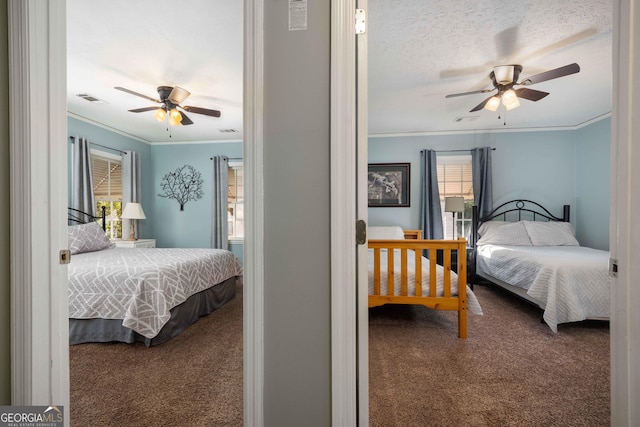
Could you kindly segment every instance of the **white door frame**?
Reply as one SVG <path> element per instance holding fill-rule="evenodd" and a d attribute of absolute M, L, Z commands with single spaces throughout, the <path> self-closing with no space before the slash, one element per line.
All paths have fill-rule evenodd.
<path fill-rule="evenodd" d="M 359 219 L 368 223 L 368 205 L 367 184 L 368 158 L 368 36 L 366 32 L 357 36 L 356 61 L 356 80 L 357 90 L 356 99 L 357 121 L 357 214 Z M 368 248 L 366 244 L 358 246 L 357 255 L 357 276 L 358 280 L 357 297 L 357 330 L 358 414 L 358 425 L 369 426 L 369 324 L 368 291 Z M 357 8 L 365 10 L 365 19 L 368 18 L 368 0 L 357 0 Z"/>
<path fill-rule="evenodd" d="M 50 1 L 27 0 L 8 2 L 10 103 L 11 221 L 11 303 L 12 405 L 63 405 L 69 409 L 68 315 L 67 267 L 58 263 L 58 251 L 67 247 L 66 225 L 67 175 L 66 62 L 65 1 L 56 0 Z"/>
<path fill-rule="evenodd" d="M 637 79 L 638 73 L 640 37 L 640 0 L 619 0 L 614 2 L 613 47 L 613 102 L 611 152 L 611 216 L 610 241 L 611 257 L 618 260 L 618 277 L 612 281 L 611 300 L 611 334 L 610 338 L 611 378 L 611 426 L 634 426 L 640 423 L 640 368 L 637 362 L 640 358 L 640 337 L 637 332 L 640 328 L 640 311 L 635 307 L 640 300 L 640 288 L 637 284 L 637 279 L 640 275 L 640 265 L 636 262 L 640 247 L 640 227 L 635 218 L 640 209 L 640 174 L 637 167 L 640 162 L 640 151 L 637 146 L 640 139 L 640 124 L 637 119 L 640 114 L 640 85 Z"/>
<path fill-rule="evenodd" d="M 244 99 L 243 106 L 244 140 L 243 147 L 245 190 L 245 232 L 243 268 L 244 273 L 243 306 L 243 417 L 245 426 L 262 427 L 264 422 L 263 396 L 264 392 L 264 246 L 263 234 L 264 226 L 263 181 L 263 101 L 264 87 L 263 80 L 264 58 L 264 0 L 244 0 Z"/>

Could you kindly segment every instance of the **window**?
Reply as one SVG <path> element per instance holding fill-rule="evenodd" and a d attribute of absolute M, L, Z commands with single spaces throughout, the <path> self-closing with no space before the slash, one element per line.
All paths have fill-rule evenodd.
<path fill-rule="evenodd" d="M 460 236 L 469 236 L 472 219 L 472 207 L 474 203 L 473 187 L 472 182 L 472 163 L 470 155 L 463 155 L 459 156 L 438 156 L 437 163 L 437 168 L 439 191 L 442 213 L 444 233 L 444 239 L 456 239 Z M 444 211 L 446 197 L 456 197 L 464 197 L 464 212 L 459 213 L 455 213 L 456 220 L 455 229 L 453 221 L 454 213 Z"/>
<path fill-rule="evenodd" d="M 122 188 L 121 157 L 91 149 L 91 156 L 94 193 L 97 214 L 99 215 L 103 206 L 106 206 L 106 228 L 107 234 L 111 239 L 122 238 L 122 225 L 121 221 L 122 207 Z"/>
<path fill-rule="evenodd" d="M 241 240 L 244 236 L 244 189 L 243 168 L 242 164 L 238 164 L 230 163 L 228 171 L 228 238 L 234 240 Z"/>

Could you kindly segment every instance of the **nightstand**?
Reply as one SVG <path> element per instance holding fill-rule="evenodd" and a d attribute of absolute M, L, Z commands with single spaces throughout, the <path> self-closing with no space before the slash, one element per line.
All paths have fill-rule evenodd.
<path fill-rule="evenodd" d="M 115 240 L 113 241 L 116 247 L 123 248 L 156 248 L 156 239 L 139 239 L 134 241 L 126 240 Z"/>

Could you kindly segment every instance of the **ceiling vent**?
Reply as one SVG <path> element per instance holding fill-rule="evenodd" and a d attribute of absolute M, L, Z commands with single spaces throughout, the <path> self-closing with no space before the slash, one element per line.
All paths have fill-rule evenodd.
<path fill-rule="evenodd" d="M 228 129 L 220 129 L 219 131 L 222 133 L 235 133 L 239 132 L 235 129 L 230 128 Z"/>
<path fill-rule="evenodd" d="M 470 122 L 474 121 L 480 117 L 478 116 L 459 116 L 454 119 L 455 122 L 459 123 L 466 122 Z"/>
<path fill-rule="evenodd" d="M 89 94 L 85 93 L 80 93 L 82 94 L 77 94 L 77 96 L 88 101 L 94 103 L 103 104 L 107 103 L 105 101 L 98 98 Z"/>

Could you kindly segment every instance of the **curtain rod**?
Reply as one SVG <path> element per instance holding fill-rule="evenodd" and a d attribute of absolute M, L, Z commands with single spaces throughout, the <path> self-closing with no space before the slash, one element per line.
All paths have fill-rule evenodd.
<path fill-rule="evenodd" d="M 451 150 L 435 150 L 436 153 L 441 152 L 469 152 L 473 150 L 474 149 L 453 149 Z M 495 151 L 497 149 L 495 148 L 490 148 L 491 151 Z"/>
<path fill-rule="evenodd" d="M 226 159 L 231 160 L 243 160 L 243 158 L 229 158 L 229 157 Z M 213 160 L 213 157 L 211 157 L 210 160 Z"/>
<path fill-rule="evenodd" d="M 111 151 L 115 151 L 121 154 L 126 154 L 126 152 L 110 147 L 102 145 L 92 142 L 89 141 L 90 144 L 93 145 L 103 148 L 113 150 Z M 72 143 L 75 143 L 75 137 L 71 136 L 69 137 L 72 141 Z"/>

